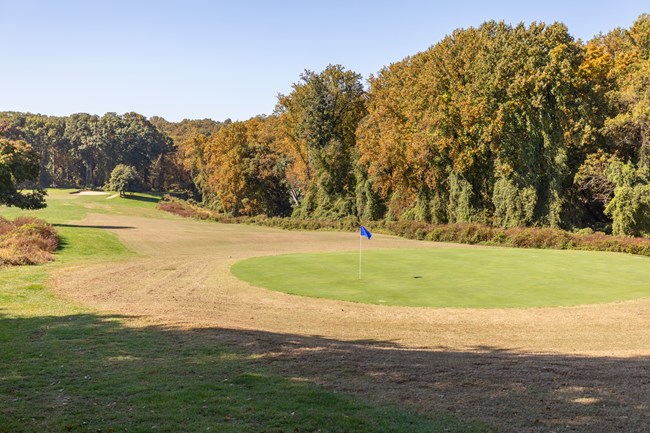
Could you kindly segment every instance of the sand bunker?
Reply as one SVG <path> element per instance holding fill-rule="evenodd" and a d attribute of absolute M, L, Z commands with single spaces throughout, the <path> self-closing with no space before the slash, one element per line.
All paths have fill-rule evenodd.
<path fill-rule="evenodd" d="M 79 191 L 71 194 L 81 195 L 96 196 L 105 195 L 109 195 L 109 193 L 108 192 L 98 191 Z"/>

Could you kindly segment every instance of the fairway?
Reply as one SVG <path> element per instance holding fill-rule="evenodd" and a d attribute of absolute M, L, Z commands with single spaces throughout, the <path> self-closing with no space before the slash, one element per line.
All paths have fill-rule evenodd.
<path fill-rule="evenodd" d="M 427 307 L 469 307 L 474 308 L 567 306 L 602 303 L 650 297 L 650 259 L 637 256 L 600 252 L 482 247 L 478 248 L 373 250 L 363 252 L 362 279 L 358 278 L 358 252 L 294 254 L 253 258 L 236 263 L 232 268 L 233 275 L 256 286 L 297 295 L 374 304 Z"/>

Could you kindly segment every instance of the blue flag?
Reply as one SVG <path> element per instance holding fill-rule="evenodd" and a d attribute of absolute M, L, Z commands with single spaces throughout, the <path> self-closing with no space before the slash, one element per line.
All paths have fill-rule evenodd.
<path fill-rule="evenodd" d="M 367 237 L 367 239 L 369 239 L 373 236 L 372 235 L 364 226 L 361 226 L 360 229 L 360 235 L 363 236 Z"/>

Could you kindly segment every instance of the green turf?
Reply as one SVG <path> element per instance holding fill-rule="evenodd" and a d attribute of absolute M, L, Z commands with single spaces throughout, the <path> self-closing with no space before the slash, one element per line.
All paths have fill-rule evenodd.
<path fill-rule="evenodd" d="M 71 194 L 77 190 L 67 189 L 48 189 L 47 204 L 46 208 L 33 211 L 26 211 L 13 207 L 7 208 L 0 205 L 0 216 L 7 218 L 13 218 L 19 215 L 35 216 L 54 224 L 81 220 L 89 213 L 128 215 L 157 218 L 170 218 L 170 214 L 158 211 L 156 206 L 162 194 L 138 193 L 132 196 L 108 198 L 114 194 L 102 195 L 92 195 L 94 196 Z"/>
<path fill-rule="evenodd" d="M 263 353 L 250 353 L 237 346 L 219 342 L 218 336 L 229 331 L 226 341 L 237 337 L 238 331 L 214 330 L 186 331 L 163 327 L 132 328 L 128 318 L 102 315 L 56 297 L 43 286 L 50 271 L 93 261 L 123 260 L 133 256 L 112 233 L 102 229 L 79 227 L 66 222 L 80 220 L 89 210 L 157 217 L 168 217 L 155 210 L 153 201 L 110 200 L 110 207 L 103 207 L 104 196 L 69 198 L 65 192 L 51 191 L 48 209 L 30 213 L 57 223 L 64 242 L 55 262 L 45 265 L 0 269 L 0 432 L 287 432 L 483 432 L 492 430 L 482 424 L 464 421 L 447 414 L 426 417 L 388 406 L 380 406 L 343 394 L 326 391 L 299 377 L 286 377 L 275 373 L 265 365 Z M 0 215 L 13 217 L 20 212 L 0 207 Z"/>
<path fill-rule="evenodd" d="M 650 296 L 650 258 L 621 254 L 600 252 L 479 247 L 470 248 L 387 250 L 371 250 L 363 252 L 362 279 L 358 279 L 358 252 L 299 254 L 253 258 L 236 263 L 232 269 L 234 275 L 256 286 L 298 295 L 376 304 L 427 307 L 474 307 L 478 308 L 566 306 L 627 300 Z"/>

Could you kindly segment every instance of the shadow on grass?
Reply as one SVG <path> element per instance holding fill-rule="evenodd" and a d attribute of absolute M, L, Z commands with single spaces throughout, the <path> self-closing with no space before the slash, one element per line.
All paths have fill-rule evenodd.
<path fill-rule="evenodd" d="M 64 250 L 70 246 L 70 244 L 67 240 L 65 236 L 57 235 L 57 243 L 56 252 L 60 252 Z"/>
<path fill-rule="evenodd" d="M 86 229 L 115 230 L 132 229 L 136 227 L 128 226 L 95 225 L 85 225 L 63 224 L 53 224 L 53 226 L 60 228 L 64 228 L 81 229 L 78 235 L 83 236 L 82 233 L 86 236 L 93 236 L 87 231 L 83 231 Z M 74 246 L 74 242 L 70 243 L 67 236 L 60 233 L 57 236 L 57 246 L 56 251 L 59 253 L 68 248 Z M 96 250 L 90 249 L 85 254 L 90 255 L 97 253 L 102 253 L 102 243 L 98 242 L 94 244 L 91 241 L 90 246 L 95 245 L 99 248 Z"/>
<path fill-rule="evenodd" d="M 159 197 L 152 197 L 136 195 L 125 194 L 122 198 L 137 201 L 146 202 L 157 203 L 162 199 Z"/>
<path fill-rule="evenodd" d="M 192 332 L 214 338 L 230 346 L 240 347 L 259 358 L 261 363 L 282 375 L 296 375 L 334 390 L 363 396 L 379 403 L 398 405 L 429 416 L 442 413 L 451 413 L 466 419 L 475 419 L 497 427 L 504 432 L 547 432 L 551 431 L 592 432 L 650 432 L 650 357 L 619 358 L 574 356 L 555 354 L 527 354 L 491 347 L 478 347 L 466 352 L 450 350 L 442 347 L 437 350 L 404 348 L 394 343 L 369 340 L 359 341 L 341 341 L 316 337 L 227 330 L 203 329 Z"/>
<path fill-rule="evenodd" d="M 0 432 L 85 431 L 167 431 L 290 432 L 425 432 L 438 431 L 467 432 L 490 431 L 484 425 L 459 420 L 456 416 L 438 414 L 432 419 L 385 405 L 377 405 L 349 395 L 325 390 L 315 385 L 297 369 L 293 370 L 291 362 L 296 344 L 323 348 L 336 357 L 341 350 L 352 350 L 357 346 L 322 339 L 217 329 L 186 331 L 160 327 L 134 328 L 123 326 L 124 317 L 84 314 L 55 317 L 16 318 L 0 314 Z M 275 368 L 284 357 L 289 357 L 283 368 Z M 371 343 L 361 343 L 371 351 Z M 293 350 L 284 352 L 285 344 Z"/>
<path fill-rule="evenodd" d="M 128 229 L 132 229 L 136 227 L 130 226 L 105 225 L 82 225 L 72 224 L 56 223 L 51 225 L 55 227 L 78 228 L 91 228 L 98 229 L 113 230 Z"/>
<path fill-rule="evenodd" d="M 120 316 L 75 315 L 60 317 L 13 318 L 0 316 L 0 431 L 105 430 L 187 431 L 278 432 L 311 431 L 349 432 L 490 431 L 486 425 L 497 425 L 501 431 L 522 432 L 574 431 L 589 432 L 650 432 L 650 365 L 648 357 L 622 359 L 552 355 L 526 355 L 488 347 L 477 348 L 472 352 L 415 350 L 380 341 L 341 341 L 316 337 L 214 328 L 186 330 L 159 327 L 131 328 L 123 326 Z M 483 420 L 486 424 L 463 422 L 458 417 Z"/>

